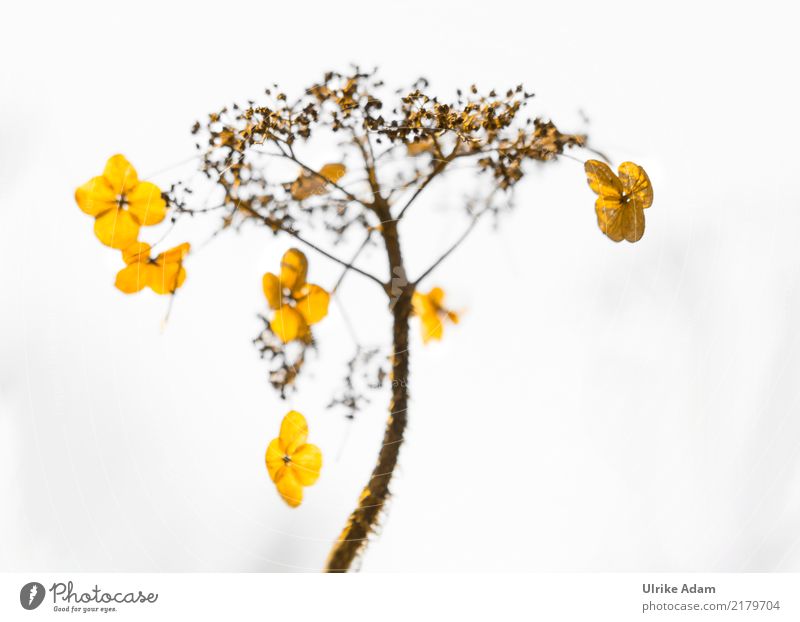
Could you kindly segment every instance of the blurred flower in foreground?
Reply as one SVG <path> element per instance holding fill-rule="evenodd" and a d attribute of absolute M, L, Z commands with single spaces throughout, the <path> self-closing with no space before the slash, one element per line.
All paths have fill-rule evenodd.
<path fill-rule="evenodd" d="M 121 155 L 114 155 L 108 160 L 102 176 L 95 177 L 77 189 L 75 193 L 76 201 L 81 210 L 95 218 L 94 232 L 103 244 L 119 249 L 124 249 L 137 240 L 140 226 L 160 223 L 166 215 L 166 204 L 158 187 L 150 182 L 139 182 L 135 168 Z"/>
<path fill-rule="evenodd" d="M 635 243 L 643 236 L 645 225 L 643 210 L 650 207 L 653 201 L 653 191 L 651 183 L 643 168 L 631 162 L 624 162 L 618 167 L 619 176 L 615 175 L 608 165 L 596 160 L 590 160 L 585 163 L 585 169 L 590 187 L 598 196 L 595 204 L 599 227 L 604 234 L 617 243 L 623 239 Z"/>
<path fill-rule="evenodd" d="M 271 309 L 276 310 L 269 326 L 284 344 L 297 339 L 307 342 L 311 339 L 310 325 L 317 323 L 327 315 L 330 295 L 321 287 L 306 282 L 308 263 L 306 256 L 299 249 L 291 248 L 284 255 L 281 262 L 280 276 L 270 273 L 265 273 L 262 279 L 263 290 Z"/>
<path fill-rule="evenodd" d="M 279 437 L 272 440 L 267 449 L 265 459 L 270 478 L 275 484 L 279 493 L 286 503 L 292 507 L 299 506 L 303 498 L 303 487 L 313 485 L 318 479 L 322 464 L 322 453 L 316 445 L 306 443 L 308 432 L 308 425 L 303 415 L 296 411 L 290 411 L 285 416 L 281 424 Z"/>
<path fill-rule="evenodd" d="M 423 342 L 427 343 L 430 339 L 440 340 L 443 332 L 443 325 L 442 320 L 446 318 L 456 325 L 459 321 L 459 315 L 443 306 L 444 292 L 440 287 L 433 287 L 427 295 L 416 291 L 412 299 L 414 314 L 420 317 Z"/>
<path fill-rule="evenodd" d="M 291 184 L 291 195 L 296 200 L 302 200 L 314 195 L 324 194 L 326 191 L 326 186 L 328 182 L 336 183 L 346 173 L 346 167 L 342 164 L 330 163 L 323 166 L 318 173 L 312 173 L 305 170 L 301 172 L 300 176 Z"/>
<path fill-rule="evenodd" d="M 186 272 L 182 264 L 184 258 L 190 249 L 190 243 L 184 243 L 160 254 L 154 259 L 150 258 L 150 245 L 142 242 L 136 242 L 123 251 L 123 259 L 127 265 L 117 275 L 115 285 L 118 289 L 128 294 L 135 293 L 147 286 L 160 295 L 174 293 L 183 283 L 186 277 Z"/>

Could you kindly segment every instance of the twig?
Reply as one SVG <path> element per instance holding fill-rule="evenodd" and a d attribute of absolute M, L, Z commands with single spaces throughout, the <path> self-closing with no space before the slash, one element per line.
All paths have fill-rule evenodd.
<path fill-rule="evenodd" d="M 352 266 L 361 253 L 366 247 L 370 241 L 374 229 L 370 229 L 368 232 L 366 237 L 357 250 L 351 258 L 349 264 Z M 331 295 L 335 294 L 351 267 L 346 267 L 338 279 L 331 291 Z"/>
<path fill-rule="evenodd" d="M 348 270 L 352 270 L 370 279 L 379 285 L 383 289 L 385 289 L 385 284 L 377 277 L 339 258 L 306 239 L 297 232 L 290 229 L 281 229 L 299 241 L 321 254 L 345 267 Z"/>
<path fill-rule="evenodd" d="M 413 283 L 414 288 L 436 268 L 453 252 L 460 246 L 474 228 L 482 215 L 488 211 L 489 211 L 487 207 L 478 212 L 474 215 L 468 227 L 461 235 L 436 261 L 416 279 Z"/>

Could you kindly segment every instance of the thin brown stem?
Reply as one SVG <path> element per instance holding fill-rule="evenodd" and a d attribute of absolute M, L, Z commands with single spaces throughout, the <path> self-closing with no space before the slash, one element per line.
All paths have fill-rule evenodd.
<path fill-rule="evenodd" d="M 343 271 L 331 291 L 332 296 L 336 292 L 341 285 L 349 270 L 351 270 L 355 262 L 361 253 L 366 247 L 370 241 L 373 231 L 371 228 L 366 237 L 351 258 L 347 267 Z"/>
<path fill-rule="evenodd" d="M 332 547 L 325 568 L 326 572 L 346 572 L 366 545 L 368 537 L 374 530 L 390 494 L 389 485 L 397 464 L 407 422 L 408 401 L 409 345 L 409 321 L 412 310 L 413 285 L 402 289 L 398 297 L 392 301 L 393 331 L 392 373 L 391 380 L 392 392 L 387 423 L 377 462 L 368 481 L 361 494 L 356 507 L 350 515 L 340 536 Z M 403 261 L 396 221 L 390 220 L 381 228 L 392 273 L 404 273 Z M 386 202 L 377 202 L 376 210 L 382 218 L 389 215 Z"/>
<path fill-rule="evenodd" d="M 427 176 L 417 188 L 398 214 L 396 219 L 401 220 L 408 209 L 433 179 L 443 171 L 455 155 L 455 149 L 447 158 L 438 159 L 436 164 L 429 175 Z"/>
<path fill-rule="evenodd" d="M 454 243 L 428 268 L 414 281 L 414 288 L 425 278 L 431 274 L 436 267 L 437 267 L 464 242 L 476 225 L 483 214 L 486 213 L 487 209 L 483 209 L 475 214 L 472 218 L 469 225 Z"/>
<path fill-rule="evenodd" d="M 383 289 L 385 289 L 385 284 L 377 277 L 357 267 L 346 261 L 339 258 L 306 239 L 294 230 L 288 229 L 281 229 L 302 243 L 328 258 L 343 266 L 348 270 L 352 270 L 370 279 L 378 284 Z"/>

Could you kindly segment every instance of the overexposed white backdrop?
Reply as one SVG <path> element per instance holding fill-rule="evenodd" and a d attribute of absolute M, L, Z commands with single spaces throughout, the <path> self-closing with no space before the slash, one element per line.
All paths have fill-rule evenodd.
<path fill-rule="evenodd" d="M 163 328 L 166 300 L 147 292 L 128 298 L 112 287 L 120 256 L 93 239 L 91 220 L 74 204 L 73 191 L 120 151 L 147 177 L 166 187 L 194 152 L 191 123 L 227 103 L 255 97 L 274 81 L 295 93 L 331 69 L 379 65 L 388 84 L 402 86 L 423 74 L 443 97 L 468 84 L 502 88 L 522 82 L 537 94 L 528 110 L 553 119 L 564 131 L 583 131 L 616 162 L 632 159 L 647 168 L 656 190 L 644 238 L 638 245 L 614 244 L 599 233 L 581 164 L 568 160 L 532 170 L 520 188 L 517 209 L 493 232 L 487 220 L 433 278 L 465 316 L 440 342 L 423 347 L 415 331 L 412 354 L 410 425 L 387 515 L 361 566 L 364 571 L 467 570 L 800 570 L 800 204 L 795 186 L 800 129 L 794 22 L 781 3 L 497 2 L 19 3 L 6 6 L 0 83 L 0 570 L 283 571 L 319 569 L 370 472 L 382 437 L 387 398 L 383 393 L 352 424 L 326 407 L 352 349 L 337 305 L 317 331 L 321 347 L 297 393 L 284 404 L 265 382 L 266 369 L 250 343 L 265 307 L 259 277 L 275 267 L 290 242 L 251 228 L 201 247 L 209 225 L 184 223 L 168 239 L 196 242 L 186 281 Z M 284 506 L 267 475 L 262 455 L 289 407 L 303 411 L 326 458 L 321 478 L 298 510 Z M 413 275 L 459 234 L 460 189 L 443 182 L 411 214 L 403 229 Z M 339 293 L 365 342 L 389 338 L 388 314 L 380 291 L 352 276 Z M 309 252 L 311 281 L 330 287 L 339 269 Z"/>

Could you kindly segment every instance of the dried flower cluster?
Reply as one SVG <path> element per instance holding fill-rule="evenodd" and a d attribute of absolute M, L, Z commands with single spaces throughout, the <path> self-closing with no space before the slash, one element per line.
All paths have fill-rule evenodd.
<path fill-rule="evenodd" d="M 104 173 L 79 188 L 75 197 L 82 210 L 95 218 L 95 232 L 104 244 L 123 251 L 124 266 L 117 277 L 117 287 L 128 294 L 148 287 L 158 293 L 173 293 L 185 280 L 183 261 L 190 248 L 187 242 L 151 258 L 151 247 L 138 239 L 140 227 L 162 222 L 169 212 L 173 222 L 205 214 L 219 215 L 218 233 L 247 226 L 263 227 L 273 235 L 290 237 L 278 271 L 265 273 L 261 284 L 266 301 L 263 329 L 254 341 L 263 357 L 270 362 L 269 381 L 282 396 L 295 387 L 309 350 L 317 347 L 312 327 L 327 316 L 330 302 L 349 273 L 374 282 L 385 295 L 392 322 L 391 356 L 380 357 L 381 348 L 356 343 L 342 390 L 330 403 L 345 409 L 350 419 L 370 402 L 364 393 L 390 385 L 389 417 L 376 465 L 327 562 L 328 571 L 347 570 L 373 533 L 390 492 L 389 483 L 396 466 L 408 416 L 409 326 L 412 317 L 418 318 L 423 342 L 442 339 L 445 323 L 458 324 L 459 314 L 444 305 L 445 291 L 438 286 L 423 294 L 419 285 L 466 240 L 484 214 L 496 214 L 513 205 L 515 186 L 524 178 L 528 162 L 552 162 L 570 149 L 588 148 L 585 135 L 562 133 L 551 121 L 522 114 L 533 96 L 521 87 L 482 93 L 473 85 L 448 102 L 428 94 L 428 83 L 422 78 L 405 90 L 389 92 L 374 71 L 365 72 L 356 67 L 349 73 L 330 72 L 295 99 L 275 87 L 265 90 L 263 101 L 223 107 L 192 127 L 208 192 L 199 193 L 198 183 L 176 182 L 164 195 L 154 184 L 140 181 L 133 167 L 121 155 L 111 158 Z M 460 233 L 418 276 L 408 275 L 399 225 L 427 187 L 457 168 L 472 168 L 475 187 L 463 200 L 467 222 L 462 226 L 463 212 L 452 217 Z M 599 227 L 611 240 L 637 242 L 645 231 L 643 211 L 653 203 L 652 185 L 641 166 L 623 162 L 617 176 L 602 162 L 590 159 L 584 166 L 590 187 L 598 196 L 595 207 Z M 293 410 L 284 417 L 279 436 L 270 443 L 266 453 L 266 468 L 281 497 L 294 508 L 302 502 L 303 488 L 318 480 L 323 452 L 306 442 L 308 426 L 304 417 Z M 340 265 L 340 278 L 325 287 L 308 282 L 309 260 L 298 245 Z M 369 246 L 385 250 L 384 277 L 361 265 L 361 253 Z M 351 244 L 356 251 L 341 258 L 339 248 Z M 198 205 L 197 196 L 211 197 Z"/>

